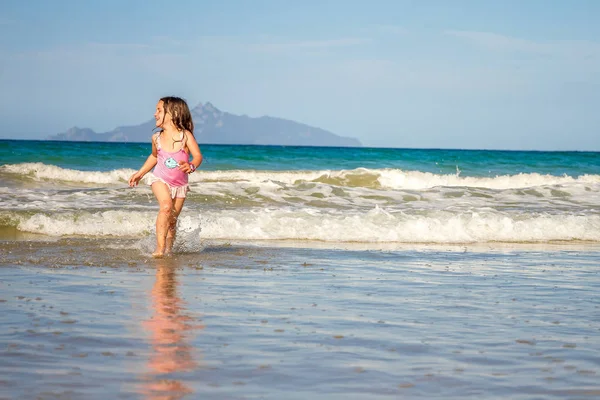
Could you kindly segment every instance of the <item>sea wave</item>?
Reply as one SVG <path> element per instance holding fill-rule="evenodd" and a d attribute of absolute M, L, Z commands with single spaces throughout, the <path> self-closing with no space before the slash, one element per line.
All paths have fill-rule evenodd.
<path fill-rule="evenodd" d="M 184 210 L 179 222 L 178 230 L 182 232 L 200 232 L 199 237 L 205 239 L 245 240 L 249 241 L 274 240 L 374 243 L 475 243 L 498 242 L 516 243 L 524 242 L 579 241 L 600 242 L 600 215 L 529 213 L 507 213 L 490 210 L 473 212 L 453 212 L 445 210 L 437 210 L 425 213 L 390 212 L 375 206 L 370 212 L 324 212 L 314 209 L 269 209 L 208 211 Z M 55 236 L 135 237 L 153 234 L 156 213 L 152 211 L 109 210 L 96 212 L 78 211 L 27 214 L 15 212 L 3 212 L 0 216 L 0 225 L 16 227 L 20 231 Z"/>
<path fill-rule="evenodd" d="M 84 171 L 58 167 L 58 166 L 41 163 L 24 163 L 20 164 L 9 164 L 0 166 L 0 174 L 4 174 L 37 180 L 43 180 L 61 182 L 88 183 L 95 184 L 115 184 L 127 182 L 129 178 L 136 170 L 130 169 L 119 169 L 105 172 L 97 171 Z"/>
<path fill-rule="evenodd" d="M 566 175 L 559 176 L 535 173 L 522 173 L 489 177 L 461 176 L 459 172 L 455 174 L 437 174 L 426 172 L 395 169 L 374 169 L 358 168 L 351 170 L 290 171 L 231 170 L 227 171 L 203 171 L 190 175 L 190 183 L 213 182 L 244 182 L 259 184 L 267 182 L 289 184 L 299 184 L 303 182 L 311 182 L 343 187 L 361 187 L 375 189 L 387 189 L 424 190 L 437 187 L 466 187 L 502 190 L 507 189 L 522 189 L 534 187 L 577 184 L 600 185 L 600 175 L 587 174 L 574 177 Z M 0 167 L 0 174 L 8 174 L 26 179 L 105 185 L 123 185 L 135 171 L 131 169 L 118 169 L 110 171 L 85 171 L 69 169 L 42 163 L 5 164 Z"/>

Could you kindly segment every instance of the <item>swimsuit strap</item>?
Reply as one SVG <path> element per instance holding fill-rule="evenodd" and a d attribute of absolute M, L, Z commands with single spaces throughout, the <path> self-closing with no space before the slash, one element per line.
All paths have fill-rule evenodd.
<path fill-rule="evenodd" d="M 157 134 L 155 141 L 156 139 L 156 144 L 157 150 L 161 150 L 160 138 L 162 131 L 158 133 L 158 136 Z"/>

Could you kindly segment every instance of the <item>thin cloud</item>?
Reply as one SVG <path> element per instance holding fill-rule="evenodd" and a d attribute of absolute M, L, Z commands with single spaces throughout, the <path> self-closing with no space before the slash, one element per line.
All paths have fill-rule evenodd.
<path fill-rule="evenodd" d="M 487 32 L 449 30 L 444 32 L 446 35 L 464 39 L 474 44 L 490 51 L 503 52 L 523 53 L 533 55 L 563 58 L 571 58 L 588 59 L 600 57 L 600 43 L 590 41 L 578 40 L 560 40 L 540 42 L 508 36 Z"/>
<path fill-rule="evenodd" d="M 254 51 L 267 52 L 280 52 L 298 50 L 325 50 L 337 48 L 349 47 L 362 45 L 370 42 L 370 39 L 358 38 L 342 38 L 338 39 L 332 39 L 309 41 L 291 41 L 281 42 L 259 43 L 250 44 L 249 48 Z"/>
<path fill-rule="evenodd" d="M 405 35 L 409 33 L 409 31 L 405 28 L 401 26 L 395 25 L 375 25 L 375 30 L 380 33 L 392 35 Z"/>
<path fill-rule="evenodd" d="M 129 50 L 129 51 L 146 50 L 152 48 L 152 46 L 148 44 L 136 43 L 108 43 L 94 42 L 90 42 L 85 45 L 90 49 L 93 50 L 118 51 Z"/>
<path fill-rule="evenodd" d="M 62 61 L 67 60 L 71 62 L 78 60 L 85 61 L 93 59 L 117 56 L 127 56 L 142 53 L 146 53 L 153 48 L 151 45 L 135 43 L 111 43 L 89 42 L 78 45 L 70 46 L 59 46 L 45 49 L 22 51 L 11 55 L 11 58 L 17 60 L 25 60 L 29 59 L 33 60 Z"/>

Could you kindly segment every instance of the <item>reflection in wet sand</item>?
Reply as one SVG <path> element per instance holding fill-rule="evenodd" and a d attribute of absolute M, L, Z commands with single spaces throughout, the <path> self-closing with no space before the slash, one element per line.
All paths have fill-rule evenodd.
<path fill-rule="evenodd" d="M 202 325 L 194 324 L 194 318 L 186 314 L 185 303 L 177 294 L 178 282 L 176 273 L 177 263 L 172 259 L 157 260 L 156 280 L 151 291 L 153 314 L 151 318 L 142 324 L 151 334 L 152 353 L 148 361 L 148 371 L 144 379 L 142 392 L 148 399 L 178 399 L 193 391 L 177 374 L 194 370 L 198 365 L 194 358 L 195 349 L 189 343 L 192 331 L 203 328 Z"/>

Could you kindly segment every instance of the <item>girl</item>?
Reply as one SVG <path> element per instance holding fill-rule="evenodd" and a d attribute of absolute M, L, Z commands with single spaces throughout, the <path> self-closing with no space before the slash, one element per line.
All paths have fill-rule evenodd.
<path fill-rule="evenodd" d="M 191 114 L 187 104 L 183 99 L 176 97 L 162 97 L 157 104 L 155 113 L 156 127 L 161 130 L 152 136 L 152 152 L 139 170 L 130 177 L 129 182 L 130 188 L 136 186 L 144 175 L 154 168 L 153 175 L 148 179 L 159 204 L 159 210 L 156 222 L 156 250 L 152 253 L 152 257 L 162 257 L 171 253 L 175 237 L 177 220 L 184 203 L 188 188 L 188 174 L 193 173 L 202 162 L 202 157 L 199 147 L 193 134 L 194 126 Z M 190 153 L 193 159 L 190 163 Z"/>

